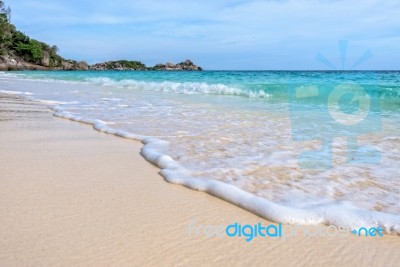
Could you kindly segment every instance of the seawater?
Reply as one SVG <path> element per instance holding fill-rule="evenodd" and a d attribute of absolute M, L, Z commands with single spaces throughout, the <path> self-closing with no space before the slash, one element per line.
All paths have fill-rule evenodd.
<path fill-rule="evenodd" d="M 19 94 L 27 98 L 44 101 L 55 111 L 57 116 L 92 124 L 98 130 L 141 141 L 145 144 L 141 152 L 144 157 L 161 168 L 161 173 L 167 181 L 184 185 L 192 189 L 204 191 L 251 211 L 267 219 L 282 223 L 315 224 L 334 224 L 338 226 L 355 228 L 381 226 L 387 233 L 400 233 L 400 72 L 240 71 L 167 72 L 161 71 L 28 72 L 0 72 L 0 89 L 4 92 Z M 314 98 L 293 98 L 290 90 L 313 88 L 328 94 L 332 88 L 350 84 L 367 89 L 379 99 L 379 107 L 372 111 L 380 119 L 351 136 L 359 146 L 375 148 L 379 155 L 376 161 L 349 162 L 349 128 L 336 123 L 327 112 L 330 103 Z M 323 150 L 319 155 L 330 166 L 320 166 L 317 159 L 314 165 L 302 166 L 299 161 L 304 151 L 320 151 L 324 144 L 329 144 L 330 150 Z M 353 101 L 351 97 L 341 102 L 342 112 L 350 114 L 362 100 Z M 370 151 L 364 151 L 367 158 Z"/>

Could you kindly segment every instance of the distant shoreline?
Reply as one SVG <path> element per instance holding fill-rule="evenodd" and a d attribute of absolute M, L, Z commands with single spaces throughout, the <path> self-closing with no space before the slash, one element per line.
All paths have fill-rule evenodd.
<path fill-rule="evenodd" d="M 83 61 L 79 62 L 71 60 L 63 60 L 60 67 L 51 67 L 47 64 L 40 65 L 27 62 L 15 57 L 9 56 L 0 56 L 0 71 L 19 71 L 30 70 L 53 71 L 73 71 L 80 70 L 85 71 L 89 70 L 102 71 L 112 70 L 131 71 L 203 71 L 202 67 L 198 66 L 188 59 L 182 62 L 176 64 L 169 62 L 162 64 L 157 64 L 153 67 L 149 67 L 139 61 L 130 61 L 126 60 L 110 61 L 89 65 Z M 48 62 L 44 58 L 41 63 Z"/>

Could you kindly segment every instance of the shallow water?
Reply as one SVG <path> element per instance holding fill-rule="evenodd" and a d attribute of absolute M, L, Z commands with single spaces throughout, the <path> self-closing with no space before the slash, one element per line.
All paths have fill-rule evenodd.
<path fill-rule="evenodd" d="M 400 232 L 400 72 L 247 72 L 231 71 L 180 72 L 129 72 L 105 71 L 101 72 L 9 72 L 0 74 L 0 89 L 15 92 L 29 98 L 44 100 L 53 106 L 62 116 L 95 123 L 100 121 L 99 129 L 120 129 L 127 137 L 130 133 L 148 144 L 142 153 L 147 159 L 156 163 L 163 169 L 162 173 L 168 181 L 180 183 L 195 189 L 204 190 L 255 212 L 266 218 L 292 223 L 330 223 L 352 227 L 374 225 L 384 226 L 387 232 Z M 206 181 L 222 181 L 221 191 L 210 187 L 220 187 L 221 183 L 213 184 Z M 250 201 L 242 191 L 258 197 Z M 240 189 L 237 194 L 231 188 L 226 183 Z M 334 91 L 342 94 L 336 99 Z M 154 159 L 155 155 L 168 157 Z"/>

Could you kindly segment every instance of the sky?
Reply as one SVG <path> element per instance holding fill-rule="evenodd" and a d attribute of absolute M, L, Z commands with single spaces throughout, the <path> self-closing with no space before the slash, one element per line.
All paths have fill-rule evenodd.
<path fill-rule="evenodd" d="M 370 56 L 366 61 L 358 65 L 355 69 L 400 70 L 400 1 L 396 0 L 245 0 L 206 0 L 200 1 L 182 0 L 35 0 L 4 0 L 12 10 L 11 22 L 21 31 L 33 38 L 59 47 L 62 57 L 78 60 L 84 60 L 91 64 L 104 61 L 122 59 L 139 60 L 149 66 L 159 63 L 172 62 L 177 63 L 188 59 L 208 70 L 292 70 L 349 69 L 367 51 Z M 347 40 L 347 52 L 343 63 L 338 44 L 339 40 Z M 331 64 L 324 64 L 316 58 L 319 53 Z"/>

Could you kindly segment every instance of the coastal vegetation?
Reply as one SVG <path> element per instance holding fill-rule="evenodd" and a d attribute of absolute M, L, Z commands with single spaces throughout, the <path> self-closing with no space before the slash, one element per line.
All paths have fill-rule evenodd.
<path fill-rule="evenodd" d="M 90 65 L 90 69 L 95 70 L 147 70 L 147 69 L 146 65 L 139 61 L 117 60 L 119 61 L 109 61 L 102 63 L 95 64 L 91 66 Z"/>
<path fill-rule="evenodd" d="M 90 70 L 155 70 L 178 71 L 200 71 L 203 69 L 195 64 L 190 60 L 188 59 L 183 62 L 177 63 L 179 64 L 174 64 L 170 62 L 163 64 L 157 64 L 153 67 L 148 67 L 140 61 L 131 61 L 123 60 L 113 61 L 109 61 L 102 63 L 95 64 L 89 67 Z"/>
<path fill-rule="evenodd" d="M 10 23 L 11 9 L 5 6 L 4 1 L 0 1 L 0 69 L 44 69 L 48 68 L 53 69 L 88 69 L 86 62 L 80 62 L 65 59 L 58 54 L 58 49 L 56 45 L 51 46 L 47 44 L 31 38 L 23 33 L 17 30 L 15 26 Z"/>
<path fill-rule="evenodd" d="M 65 59 L 58 54 L 59 48 L 54 45 L 49 45 L 43 42 L 31 38 L 22 32 L 17 30 L 15 26 L 10 21 L 11 13 L 11 9 L 5 5 L 4 1 L 0 1 L 0 70 L 187 70 L 191 71 L 196 70 L 202 70 L 202 68 L 195 65 L 192 61 L 188 60 L 177 64 L 170 63 L 162 64 L 158 64 L 153 67 L 148 67 L 140 61 L 130 61 L 126 60 L 110 61 L 89 66 L 85 61 L 79 61 Z"/>

